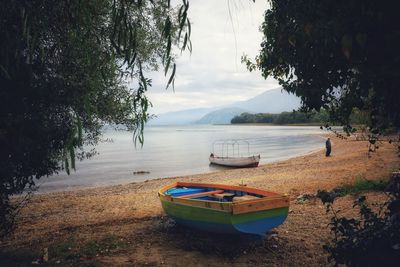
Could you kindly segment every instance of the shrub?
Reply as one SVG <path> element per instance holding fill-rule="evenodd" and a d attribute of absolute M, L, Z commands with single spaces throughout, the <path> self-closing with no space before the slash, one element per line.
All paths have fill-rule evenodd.
<path fill-rule="evenodd" d="M 336 192 L 319 191 L 317 195 L 325 205 L 328 213 L 333 215 L 329 224 L 334 237 L 332 241 L 328 244 L 324 245 L 324 249 L 329 253 L 329 261 L 334 262 L 335 266 L 342 264 L 349 266 L 397 266 L 400 261 L 400 173 L 395 173 L 391 178 L 385 190 L 389 197 L 388 201 L 382 204 L 377 212 L 373 211 L 366 202 L 366 196 L 361 196 L 355 201 L 353 207 L 359 208 L 360 219 L 339 217 L 338 212 L 332 207 L 336 197 L 340 195 Z"/>

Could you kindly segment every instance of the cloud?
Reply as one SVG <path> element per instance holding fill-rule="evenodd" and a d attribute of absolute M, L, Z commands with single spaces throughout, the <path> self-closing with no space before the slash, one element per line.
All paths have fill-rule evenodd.
<path fill-rule="evenodd" d="M 240 61 L 241 56 L 245 53 L 253 57 L 259 52 L 262 35 L 259 28 L 263 20 L 263 15 L 268 6 L 267 1 L 257 1 L 253 3 L 247 0 L 243 1 L 233 0 L 224 1 L 206 0 L 190 1 L 189 16 L 192 23 L 192 38 L 193 50 L 192 54 L 185 52 L 177 59 L 177 72 L 175 82 L 175 93 L 172 89 L 164 90 L 168 79 L 161 73 L 150 73 L 154 85 L 147 94 L 154 106 L 151 111 L 156 114 L 190 108 L 209 107 L 228 104 L 236 101 L 245 100 L 265 91 L 279 86 L 276 80 L 270 79 L 264 80 L 259 72 L 249 73 Z"/>

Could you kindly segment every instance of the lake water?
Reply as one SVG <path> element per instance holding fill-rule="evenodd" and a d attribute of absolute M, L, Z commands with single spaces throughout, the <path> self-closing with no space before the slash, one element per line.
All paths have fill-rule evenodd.
<path fill-rule="evenodd" d="M 277 126 L 218 125 L 196 125 L 192 126 L 152 126 L 145 129 L 145 142 L 143 147 L 135 148 L 132 137 L 132 133 L 120 131 L 107 131 L 103 134 L 104 139 L 112 139 L 112 142 L 101 143 L 96 147 L 99 154 L 90 159 L 76 163 L 76 172 L 72 171 L 70 176 L 63 173 L 54 176 L 41 178 L 37 184 L 40 184 L 39 191 L 44 192 L 70 190 L 75 189 L 128 183 L 150 179 L 211 172 L 225 168 L 209 165 L 208 157 L 213 148 L 213 141 L 224 139 L 246 139 L 250 144 L 250 154 L 261 154 L 261 164 L 285 159 L 311 152 L 324 147 L 324 139 L 320 136 L 325 133 L 317 127 Z M 241 146 L 239 151 L 243 154 L 247 154 L 247 146 Z M 215 147 L 214 155 L 220 154 L 221 148 Z M 134 172 L 150 172 L 143 174 L 134 174 Z"/>

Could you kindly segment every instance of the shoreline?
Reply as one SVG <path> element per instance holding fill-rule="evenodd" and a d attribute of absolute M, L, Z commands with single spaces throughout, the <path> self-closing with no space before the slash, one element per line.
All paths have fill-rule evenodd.
<path fill-rule="evenodd" d="M 348 141 L 333 137 L 332 157 L 326 157 L 322 150 L 249 169 L 237 169 L 201 174 L 167 178 L 162 178 L 133 183 L 88 189 L 34 195 L 27 206 L 22 209 L 17 221 L 17 229 L 12 236 L 0 243 L 0 250 L 19 251 L 25 249 L 42 252 L 46 247 L 51 251 L 60 246 L 69 245 L 72 251 L 84 248 L 89 243 L 103 244 L 106 237 L 112 236 L 125 243 L 124 247 L 107 252 L 99 251 L 92 255 L 79 253 L 85 255 L 77 258 L 77 262 L 95 262 L 102 266 L 113 264 L 117 266 L 148 265 L 187 266 L 196 263 L 213 266 L 274 265 L 316 266 L 327 265 L 327 256 L 322 247 L 330 238 L 328 225 L 330 216 L 325 213 L 325 207 L 318 201 L 302 204 L 295 202 L 298 196 L 305 193 L 315 194 L 318 189 L 330 190 L 338 186 L 352 183 L 359 177 L 370 180 L 378 180 L 386 178 L 395 169 L 400 168 L 400 162 L 393 145 L 385 143 L 369 159 L 366 141 Z M 237 184 L 243 183 L 249 186 L 289 194 L 291 199 L 288 219 L 280 226 L 273 230 L 262 244 L 242 246 L 243 241 L 216 240 L 211 236 L 183 229 L 167 218 L 162 210 L 157 194 L 160 188 L 177 180 L 195 182 Z M 340 199 L 336 205 L 348 211 L 353 201 L 352 195 Z M 56 252 L 51 252 L 50 257 L 53 263 L 62 258 L 57 258 Z M 381 202 L 383 197 L 377 193 L 367 193 Z"/>
<path fill-rule="evenodd" d="M 175 179 L 183 177 L 191 176 L 206 175 L 212 175 L 213 173 L 224 172 L 234 170 L 239 168 L 219 167 L 222 169 L 212 170 L 208 172 L 201 172 L 192 174 L 173 176 L 160 177 L 144 179 L 141 179 L 137 181 L 132 181 L 124 183 L 112 184 L 95 186 L 97 185 L 89 186 L 76 186 L 63 188 L 59 189 L 51 190 L 40 191 L 40 185 L 38 190 L 33 193 L 39 195 L 56 193 L 60 193 L 64 192 L 65 193 L 79 191 L 98 189 L 117 186 L 125 186 L 131 184 L 142 183 L 150 181 L 160 180 Z M 270 162 L 266 162 L 259 165 L 257 168 L 263 167 L 267 165 L 281 162 L 294 159 L 300 157 L 311 155 L 311 154 L 321 152 L 325 150 L 322 146 L 324 145 L 321 142 L 321 148 L 317 148 L 294 155 L 277 159 Z M 316 135 L 322 139 L 326 139 L 327 136 L 333 136 L 329 134 L 324 135 Z"/>

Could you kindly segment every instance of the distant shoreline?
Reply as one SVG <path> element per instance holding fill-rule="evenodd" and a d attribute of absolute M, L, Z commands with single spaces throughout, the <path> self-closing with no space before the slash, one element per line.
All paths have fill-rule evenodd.
<path fill-rule="evenodd" d="M 303 123 L 287 124 L 283 124 L 265 123 L 232 123 L 230 124 L 211 124 L 216 126 L 221 125 L 227 126 L 232 125 L 232 126 L 236 125 L 247 126 L 317 126 L 319 127 L 323 125 L 320 123 Z"/>

